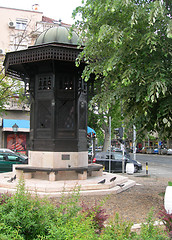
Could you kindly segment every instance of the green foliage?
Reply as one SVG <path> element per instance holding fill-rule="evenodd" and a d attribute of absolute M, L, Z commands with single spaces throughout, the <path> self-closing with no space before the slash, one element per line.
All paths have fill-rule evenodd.
<path fill-rule="evenodd" d="M 168 186 L 172 186 L 172 182 L 170 180 L 168 183 Z"/>
<path fill-rule="evenodd" d="M 20 236 L 24 236 L 26 240 L 27 239 L 33 239 L 39 235 L 44 235 L 48 233 L 48 229 L 50 228 L 51 222 L 57 218 L 57 212 L 54 206 L 50 204 L 46 199 L 39 199 L 38 196 L 32 197 L 25 189 L 23 180 L 21 180 L 18 186 L 16 194 L 9 198 L 6 204 L 1 205 L 0 212 L 0 220 L 4 225 L 9 227 L 13 230 L 18 232 Z"/>
<path fill-rule="evenodd" d="M 12 97 L 17 96 L 20 98 L 19 104 L 24 101 L 26 101 L 26 99 L 23 94 L 24 93 L 24 89 L 23 85 L 20 80 L 19 82 L 18 80 L 7 77 L 6 78 L 2 70 L 0 68 L 0 112 L 4 111 L 4 105 L 7 105 Z"/>
<path fill-rule="evenodd" d="M 0 205 L 1 205 L 7 202 L 8 200 L 11 196 L 11 194 L 7 193 L 0 193 Z"/>
<path fill-rule="evenodd" d="M 18 229 L 15 229 L 15 230 L 9 226 L 5 225 L 7 224 L 1 223 L 0 224 L 0 239 L 3 240 L 24 240 L 24 238 L 23 237 L 19 235 L 19 233 Z"/>
<path fill-rule="evenodd" d="M 78 240 L 82 239 L 85 240 L 94 240 L 98 239 L 98 235 L 96 233 L 91 221 L 90 222 L 90 217 L 85 217 L 87 216 L 83 214 L 79 214 L 75 216 L 72 216 L 74 217 L 68 219 L 68 221 L 64 224 L 59 224 L 55 226 L 54 226 L 50 229 L 49 233 L 45 238 L 45 239 L 49 239 L 68 240 L 66 239 L 71 240 L 75 239 Z"/>
<path fill-rule="evenodd" d="M 119 216 L 120 215 L 116 214 L 114 219 L 111 221 L 110 221 L 108 225 L 105 229 L 102 235 L 102 238 L 100 238 L 104 240 L 109 239 L 114 239 L 119 240 L 132 239 L 130 238 L 131 232 L 131 228 L 133 224 L 129 222 L 123 221 L 122 220 Z"/>
<path fill-rule="evenodd" d="M 161 226 L 155 226 L 154 223 L 155 219 L 153 217 L 153 211 L 151 211 L 148 216 L 147 219 L 146 223 L 142 224 L 139 232 L 131 232 L 132 223 L 130 222 L 122 221 L 122 219 L 120 219 L 118 214 L 116 214 L 114 220 L 113 219 L 105 229 L 102 234 L 100 239 L 107 240 L 107 239 L 124 240 L 167 240 L 169 239 L 167 235 Z"/>
<path fill-rule="evenodd" d="M 164 240 L 169 239 L 167 235 L 164 231 L 162 226 L 155 226 L 154 224 L 155 220 L 153 216 L 153 211 L 151 211 L 148 215 L 146 223 L 143 223 L 141 227 L 141 230 L 139 236 L 136 236 L 138 237 L 134 239 L 151 240 Z"/>
<path fill-rule="evenodd" d="M 96 232 L 100 233 L 104 227 L 104 222 L 107 220 L 108 216 L 105 212 L 105 211 L 101 206 L 96 203 L 94 204 L 96 205 L 89 207 L 91 206 L 86 206 L 83 202 L 82 204 L 82 212 L 86 214 L 86 217 L 90 217 L 90 219 L 91 219 L 96 230 Z"/>
<path fill-rule="evenodd" d="M 63 195 L 61 199 L 61 204 L 58 206 L 53 205 L 45 198 L 41 199 L 37 196 L 32 196 L 25 188 L 24 180 L 20 179 L 17 189 L 16 193 L 4 203 L 5 204 L 0 205 L 0 219 L 1 239 L 58 239 L 96 239 L 97 235 L 94 227 L 91 220 L 90 221 L 91 217 L 85 216 L 85 214 L 80 212 L 81 208 L 78 204 L 79 194 L 79 189 L 75 189 L 75 191 L 67 196 Z"/>
<path fill-rule="evenodd" d="M 81 209 L 81 208 L 78 203 L 79 197 L 79 188 L 75 188 L 72 193 L 70 192 L 68 196 L 67 196 L 63 194 L 62 195 L 61 199 L 61 203 L 58 207 L 57 205 L 57 210 L 58 216 L 60 216 L 59 220 L 61 225 L 66 224 L 70 218 L 71 218 L 77 214 Z"/>
<path fill-rule="evenodd" d="M 113 129 L 114 129 L 121 126 L 122 122 L 121 117 L 121 110 L 119 102 L 117 102 L 113 105 L 109 107 L 106 108 L 106 111 L 101 110 L 101 109 L 105 109 L 105 106 L 103 107 L 99 105 L 100 102 L 101 104 L 101 99 L 99 98 L 95 99 L 93 96 L 92 102 L 91 100 L 89 104 L 88 115 L 88 125 L 93 128 L 96 132 L 96 136 L 98 140 L 98 145 L 104 145 L 104 143 L 106 140 L 106 133 L 109 133 L 109 116 L 112 116 L 111 127 L 112 131 L 111 133 L 113 138 L 114 131 L 113 133 Z M 98 101 L 98 105 L 94 103 Z M 94 104 L 95 104 L 95 106 L 94 108 Z"/>
<path fill-rule="evenodd" d="M 73 13 L 74 18 L 79 14 L 82 20 L 77 21 L 75 25 L 79 32 L 81 39 L 85 42 L 85 46 L 77 61 L 78 64 L 83 59 L 87 64 L 83 72 L 83 78 L 87 81 L 94 73 L 96 78 L 95 88 L 99 89 L 96 94 L 93 100 L 101 106 L 100 109 L 105 112 L 116 100 L 122 99 L 123 105 L 124 117 L 128 119 L 128 123 L 137 127 L 143 134 L 146 129 L 148 132 L 157 130 L 161 135 L 170 136 L 172 127 L 172 84 L 171 80 L 172 72 L 171 62 L 172 50 L 172 40 L 171 36 L 172 28 L 170 13 L 172 16 L 172 7 L 170 1 L 165 1 L 157 0 L 153 1 L 147 0 L 141 0 L 137 1 L 133 0 L 86 0 L 84 5 L 77 8 Z"/>

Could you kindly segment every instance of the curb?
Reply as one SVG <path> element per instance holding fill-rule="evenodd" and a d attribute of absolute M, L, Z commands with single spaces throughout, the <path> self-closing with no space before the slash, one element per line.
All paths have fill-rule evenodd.
<path fill-rule="evenodd" d="M 142 224 L 146 224 L 145 225 L 148 223 L 138 223 L 140 224 L 135 224 L 131 227 L 131 231 L 133 232 L 138 231 L 141 229 Z M 154 226 L 162 226 L 163 224 L 163 222 L 161 221 L 155 221 L 154 224 Z"/>

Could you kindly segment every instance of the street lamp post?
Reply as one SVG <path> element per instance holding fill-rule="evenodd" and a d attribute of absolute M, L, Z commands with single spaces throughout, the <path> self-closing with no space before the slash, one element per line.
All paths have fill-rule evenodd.
<path fill-rule="evenodd" d="M 18 127 L 19 128 L 17 124 L 15 123 L 12 127 L 13 131 L 15 135 L 15 153 L 16 151 L 16 135 L 18 131 Z"/>

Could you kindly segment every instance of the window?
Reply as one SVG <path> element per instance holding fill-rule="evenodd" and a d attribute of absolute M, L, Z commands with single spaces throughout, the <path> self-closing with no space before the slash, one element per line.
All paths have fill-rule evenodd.
<path fill-rule="evenodd" d="M 115 156 L 111 154 L 111 158 L 110 159 L 115 159 Z M 108 153 L 106 156 L 106 159 L 109 159 L 109 155 Z"/>
<path fill-rule="evenodd" d="M 51 128 L 51 101 L 49 100 L 39 100 L 38 103 L 38 120 L 37 125 L 38 123 L 38 128 Z"/>
<path fill-rule="evenodd" d="M 0 160 L 6 160 L 6 157 L 2 154 L 0 154 Z"/>
<path fill-rule="evenodd" d="M 60 102 L 59 100 L 58 117 L 58 128 L 64 129 L 68 129 L 73 130 L 74 128 L 75 123 L 74 112 L 74 101 L 70 100 L 61 100 Z"/>
<path fill-rule="evenodd" d="M 15 29 L 21 30 L 25 30 L 27 26 L 28 20 L 26 19 L 16 19 L 16 25 Z"/>
<path fill-rule="evenodd" d="M 65 90 L 65 91 L 69 90 L 73 90 L 74 80 L 73 76 L 72 76 L 69 74 L 63 74 L 63 76 L 61 76 L 60 80 L 60 84 L 59 89 L 61 90 Z"/>
<path fill-rule="evenodd" d="M 53 79 L 52 75 L 47 75 L 43 76 L 40 76 L 38 79 L 39 83 L 38 84 L 38 90 L 51 90 L 53 87 Z"/>
<path fill-rule="evenodd" d="M 8 155 L 8 160 L 11 161 L 19 161 L 19 157 L 18 156 Z"/>

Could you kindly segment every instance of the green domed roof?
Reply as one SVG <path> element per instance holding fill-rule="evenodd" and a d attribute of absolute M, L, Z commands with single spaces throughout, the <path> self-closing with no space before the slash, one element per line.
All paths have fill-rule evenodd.
<path fill-rule="evenodd" d="M 58 43 L 67 44 L 78 45 L 78 35 L 74 32 L 72 32 L 72 36 L 69 40 L 69 29 L 65 27 L 61 26 L 57 26 L 59 27 L 54 27 L 50 28 L 42 33 L 40 35 L 35 42 L 35 45 L 41 45 L 47 43 L 54 43 L 54 42 Z"/>

